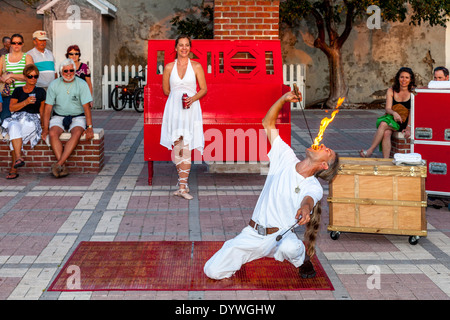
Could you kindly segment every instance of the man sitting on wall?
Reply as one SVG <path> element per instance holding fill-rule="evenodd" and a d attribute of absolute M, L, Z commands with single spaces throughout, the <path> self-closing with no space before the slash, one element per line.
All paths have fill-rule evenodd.
<path fill-rule="evenodd" d="M 83 80 L 75 76 L 76 66 L 72 59 L 66 59 L 61 63 L 60 68 L 61 77 L 53 81 L 48 88 L 43 120 L 42 139 L 45 141 L 48 135 L 51 147 L 58 161 L 52 165 L 52 173 L 56 178 L 67 176 L 68 172 L 65 163 L 77 146 L 82 135 L 85 134 L 87 139 L 92 139 L 94 137 L 90 104 L 92 97 L 87 83 Z M 66 143 L 64 148 L 59 136 L 65 131 L 71 132 L 71 137 Z"/>

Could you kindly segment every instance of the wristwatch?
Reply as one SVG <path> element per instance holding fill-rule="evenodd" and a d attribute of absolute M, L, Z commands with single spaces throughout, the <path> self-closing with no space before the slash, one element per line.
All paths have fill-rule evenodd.
<path fill-rule="evenodd" d="M 93 128 L 93 125 L 88 125 L 87 128 Z"/>

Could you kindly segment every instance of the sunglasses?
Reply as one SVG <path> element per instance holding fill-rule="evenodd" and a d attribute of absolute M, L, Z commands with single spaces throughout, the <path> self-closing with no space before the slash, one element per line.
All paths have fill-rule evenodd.
<path fill-rule="evenodd" d="M 37 79 L 39 78 L 39 75 L 27 75 L 28 80 L 29 79 L 34 79 L 32 78 Z"/>
<path fill-rule="evenodd" d="M 76 56 L 80 56 L 80 53 L 68 53 L 69 56 L 76 55 Z"/>
<path fill-rule="evenodd" d="M 65 73 L 72 73 L 76 70 L 72 69 L 67 69 L 62 71 Z"/>
<path fill-rule="evenodd" d="M 11 42 L 11 45 L 23 45 L 23 42 Z"/>

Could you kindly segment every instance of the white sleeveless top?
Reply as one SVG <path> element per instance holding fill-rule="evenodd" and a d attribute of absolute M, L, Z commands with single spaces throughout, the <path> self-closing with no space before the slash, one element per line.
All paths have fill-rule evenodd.
<path fill-rule="evenodd" d="M 176 59 L 170 77 L 170 92 L 165 107 L 162 124 L 160 144 L 171 150 L 175 141 L 183 135 L 184 144 L 189 146 L 189 150 L 198 149 L 203 155 L 204 141 L 202 114 L 199 100 L 192 103 L 190 109 L 183 109 L 182 104 L 182 97 L 183 93 L 187 93 L 189 97 L 195 96 L 197 87 L 195 74 L 189 58 L 187 69 L 183 79 L 180 79 L 177 69 L 177 61 Z"/>

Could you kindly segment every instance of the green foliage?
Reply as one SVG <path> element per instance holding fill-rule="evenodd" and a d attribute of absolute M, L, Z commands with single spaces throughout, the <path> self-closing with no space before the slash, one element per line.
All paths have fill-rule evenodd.
<path fill-rule="evenodd" d="M 32 7 L 38 4 L 41 0 L 21 0 L 23 3 L 27 5 Z"/>
<path fill-rule="evenodd" d="M 170 22 L 175 29 L 177 35 L 184 34 L 188 35 L 194 39 L 213 39 L 214 35 L 213 30 L 213 24 L 214 12 L 213 8 L 209 6 L 204 6 L 199 16 L 189 12 L 193 10 L 188 9 L 186 12 L 182 12 L 176 15 Z"/>
<path fill-rule="evenodd" d="M 411 9 L 411 19 L 410 24 L 415 25 L 419 25 L 424 22 L 428 22 L 432 26 L 439 25 L 444 26 L 449 19 L 450 9 L 450 0 L 349 0 L 287 0 L 280 3 L 280 21 L 290 27 L 297 27 L 301 19 L 313 14 L 313 11 L 320 14 L 326 22 L 330 22 L 339 24 L 345 21 L 345 17 L 350 7 L 354 10 L 352 22 L 358 18 L 367 17 L 368 13 L 366 11 L 370 5 L 377 5 L 381 10 L 382 20 L 394 22 L 398 21 L 402 22 L 406 19 L 408 12 L 408 4 Z"/>

